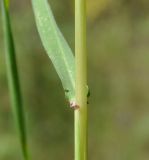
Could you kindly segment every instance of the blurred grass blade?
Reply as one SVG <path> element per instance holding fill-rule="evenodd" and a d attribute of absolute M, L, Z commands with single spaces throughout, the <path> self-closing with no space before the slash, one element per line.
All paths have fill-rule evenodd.
<path fill-rule="evenodd" d="M 16 61 L 14 44 L 13 40 L 13 36 L 12 36 L 10 20 L 9 15 L 9 1 L 7 0 L 1 0 L 2 10 L 3 23 L 4 35 L 6 52 L 6 56 L 7 72 L 9 85 L 11 101 L 12 106 L 14 115 L 15 122 L 16 122 L 19 133 L 22 149 L 23 155 L 25 160 L 28 160 L 27 147 L 27 142 L 25 126 L 24 113 L 24 112 L 22 104 L 22 99 L 20 89 L 18 74 Z"/>
<path fill-rule="evenodd" d="M 50 7 L 47 0 L 32 0 L 33 7 L 36 21 L 37 26 L 43 45 L 47 52 L 62 82 L 63 87 L 65 91 L 66 95 L 69 100 L 70 101 L 74 99 L 75 95 L 75 69 L 75 64 L 74 57 L 71 50 L 68 45 L 66 41 L 60 31 L 56 23 Z"/>

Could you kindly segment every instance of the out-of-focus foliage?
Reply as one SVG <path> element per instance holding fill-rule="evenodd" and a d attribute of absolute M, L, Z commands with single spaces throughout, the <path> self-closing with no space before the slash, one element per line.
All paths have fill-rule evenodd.
<path fill-rule="evenodd" d="M 113 1 L 109 0 L 105 1 L 99 0 L 88 0 L 88 44 L 89 84 L 91 92 L 89 111 L 89 159 L 96 160 L 145 160 L 149 159 L 149 106 L 149 96 L 148 92 L 149 86 L 149 26 L 149 1 L 145 0 L 115 0 Z M 11 8 L 13 27 L 17 49 L 18 62 L 24 99 L 28 121 L 30 148 L 33 159 L 39 160 L 56 159 L 73 160 L 73 111 L 67 106 L 67 102 L 65 101 L 62 87 L 53 67 L 42 46 L 36 30 L 31 4 L 29 0 L 23 1 L 11 0 L 12 8 Z M 18 153 L 19 146 L 12 121 L 12 117 L 10 108 L 5 66 L 2 33 L 0 26 L 0 159 L 7 160 L 20 160 L 20 153 Z M 70 45 L 74 50 L 74 9 L 73 1 L 67 0 L 50 0 L 57 22 L 61 30 L 64 34 Z"/>
<path fill-rule="evenodd" d="M 102 12 L 106 9 L 109 4 L 110 4 L 111 0 L 97 0 L 93 1 L 91 0 L 87 0 L 87 16 L 90 21 L 95 21 L 95 19 L 99 17 Z"/>

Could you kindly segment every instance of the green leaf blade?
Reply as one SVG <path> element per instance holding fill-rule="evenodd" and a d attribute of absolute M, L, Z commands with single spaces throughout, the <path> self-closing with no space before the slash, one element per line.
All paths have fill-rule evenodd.
<path fill-rule="evenodd" d="M 11 102 L 12 107 L 13 111 L 14 117 L 19 134 L 20 141 L 24 160 L 28 160 L 27 141 L 26 129 L 25 125 L 24 108 L 23 110 L 22 98 L 20 88 L 18 73 L 16 60 L 16 56 L 15 49 L 11 27 L 9 12 L 9 0 L 1 0 L 2 12 L 3 27 L 4 33 L 6 56 L 7 74 L 9 86 Z"/>
<path fill-rule="evenodd" d="M 61 80 L 63 87 L 66 92 L 66 95 L 69 101 L 72 101 L 75 97 L 75 80 L 74 82 L 75 76 L 75 64 L 74 57 L 71 50 L 68 45 L 62 34 L 59 29 L 56 23 L 50 7 L 47 0 L 32 0 L 33 10 L 34 8 L 34 13 L 38 30 L 40 37 L 44 47 L 54 66 Z"/>

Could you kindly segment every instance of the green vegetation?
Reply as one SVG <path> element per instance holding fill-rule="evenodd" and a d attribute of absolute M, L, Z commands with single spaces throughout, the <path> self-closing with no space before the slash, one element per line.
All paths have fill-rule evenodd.
<path fill-rule="evenodd" d="M 49 56 L 52 61 L 61 80 L 64 88 L 65 93 L 70 105 L 75 111 L 75 160 L 87 160 L 87 154 L 86 150 L 87 144 L 87 91 L 87 81 L 86 50 L 86 1 L 76 1 L 76 11 L 75 9 L 76 24 L 75 29 L 76 27 L 76 52 L 75 56 L 76 58 L 76 68 L 72 52 L 57 26 L 55 21 L 51 10 L 47 0 L 41 1 L 36 0 L 32 0 L 33 7 L 36 20 L 37 27 L 43 44 Z M 20 139 L 22 146 L 22 150 L 24 158 L 26 160 L 28 159 L 27 144 L 25 125 L 24 112 L 22 107 L 22 103 L 19 83 L 17 67 L 15 54 L 15 50 L 11 28 L 11 24 L 9 18 L 9 1 L 3 0 L 2 3 L 3 19 L 3 23 L 5 42 L 7 54 L 6 58 L 8 66 L 8 79 L 10 83 L 10 89 L 12 100 L 11 102 L 14 109 L 15 109 L 14 116 L 16 119 L 20 133 Z M 75 67 L 76 69 L 76 77 L 75 74 Z M 76 84 L 75 81 L 75 76 L 76 78 Z"/>
<path fill-rule="evenodd" d="M 11 103 L 14 115 L 15 122 L 19 132 L 19 134 L 22 150 L 24 158 L 24 160 L 28 160 L 27 143 L 26 132 L 25 127 L 24 112 L 23 108 L 22 99 L 20 88 L 19 80 L 18 75 L 18 71 L 16 61 L 16 56 L 12 32 L 11 29 L 11 24 L 9 14 L 9 0 L 2 0 L 1 3 L 2 7 L 3 23 L 4 36 L 5 40 L 6 56 L 7 71 L 9 86 L 10 91 Z"/>
<path fill-rule="evenodd" d="M 55 21 L 50 7 L 47 0 L 42 1 L 40 0 L 32 0 L 36 21 L 36 22 L 41 39 L 44 46 L 48 54 L 48 55 L 52 61 L 61 80 L 65 91 L 66 96 L 70 102 L 74 100 L 75 98 L 75 69 L 74 58 L 72 52 L 64 38 L 59 29 Z"/>
<path fill-rule="evenodd" d="M 76 4 L 75 15 L 76 19 L 75 26 L 76 30 L 75 39 L 76 39 L 75 44 L 75 52 L 76 66 L 75 68 L 74 60 L 73 55 L 69 47 L 57 26 L 55 21 L 51 10 L 47 0 L 43 1 L 39 0 L 32 0 L 32 2 L 36 19 L 36 22 L 41 39 L 44 46 L 49 56 L 52 61 L 61 80 L 65 91 L 69 101 L 71 107 L 75 108 L 75 160 L 86 160 L 87 158 L 87 119 L 87 81 L 86 50 L 86 1 L 80 1 L 76 0 Z M 76 67 L 76 77 L 75 74 L 75 69 Z M 75 76 L 76 78 L 76 84 L 75 81 Z M 76 87 L 76 92 L 75 90 Z"/>
<path fill-rule="evenodd" d="M 86 94 L 87 74 L 87 62 L 86 43 L 86 0 L 75 0 L 75 50 L 76 70 L 76 105 L 78 105 L 78 109 L 75 110 L 75 160 L 87 160 L 87 113 L 87 98 Z"/>
<path fill-rule="evenodd" d="M 149 9 L 148 11 L 149 2 L 144 0 L 119 1 L 101 0 L 88 0 L 88 31 L 87 29 L 88 38 L 87 42 L 88 54 L 89 84 L 91 92 L 90 104 L 88 108 L 89 118 L 89 155 L 88 159 L 95 160 L 145 160 L 149 158 L 148 149 L 148 141 L 149 129 L 148 125 L 149 119 L 149 110 L 148 85 L 149 87 L 148 73 L 149 63 L 148 58 L 149 47 L 148 43 L 149 31 Z M 43 48 L 36 29 L 33 12 L 30 1 L 23 1 L 13 0 L 10 7 L 12 27 L 16 49 L 17 62 L 25 110 L 26 111 L 29 143 L 30 152 L 32 153 L 31 159 L 39 160 L 56 159 L 67 160 L 65 159 L 73 160 L 74 155 L 73 150 L 73 110 L 69 109 L 67 102 L 64 97 L 64 92 L 59 79 L 53 66 Z M 5 59 L 1 15 L 0 16 L 0 96 L 0 159 L 5 160 L 21 160 L 21 150 L 18 141 L 18 137 L 14 129 L 11 113 L 7 84 Z M 49 0 L 53 12 L 58 26 L 74 52 L 74 2 L 69 0 Z"/>

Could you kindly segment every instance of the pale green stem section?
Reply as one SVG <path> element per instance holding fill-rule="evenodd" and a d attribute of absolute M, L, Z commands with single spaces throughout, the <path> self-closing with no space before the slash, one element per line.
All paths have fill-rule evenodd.
<path fill-rule="evenodd" d="M 75 48 L 76 68 L 76 100 L 77 106 L 78 104 L 80 108 L 76 110 L 75 111 L 75 160 L 87 160 L 87 98 L 86 94 L 87 76 L 87 63 L 86 44 L 86 0 L 75 0 Z"/>

